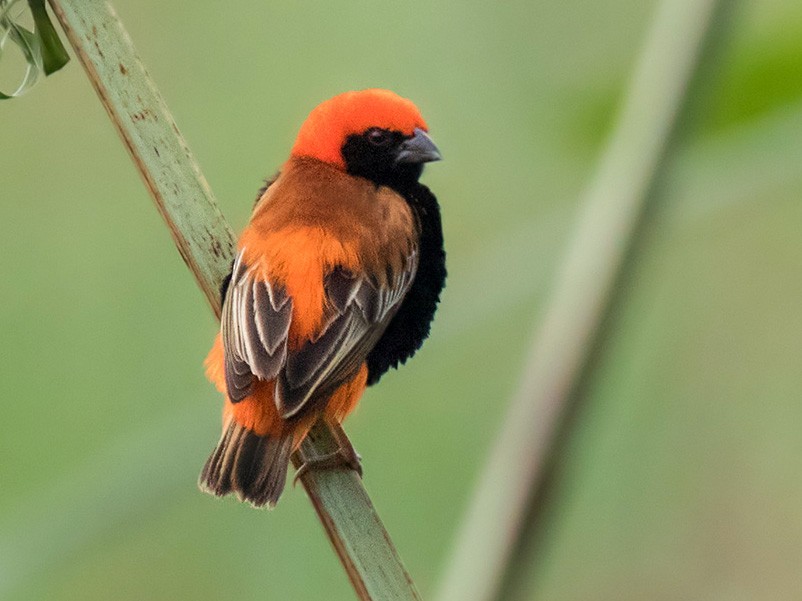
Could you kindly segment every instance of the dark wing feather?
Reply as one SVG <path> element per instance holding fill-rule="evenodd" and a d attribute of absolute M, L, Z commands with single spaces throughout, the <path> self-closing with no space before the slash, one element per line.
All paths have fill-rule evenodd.
<path fill-rule="evenodd" d="M 230 400 L 236 403 L 249 395 L 255 380 L 276 380 L 275 402 L 283 418 L 289 418 L 298 414 L 312 398 L 318 398 L 332 392 L 355 374 L 397 311 L 414 278 L 418 263 L 418 255 L 415 249 L 408 257 L 399 273 L 388 273 L 386 282 L 380 284 L 376 279 L 356 276 L 338 267 L 328 274 L 324 283 L 330 315 L 326 324 L 319 335 L 294 351 L 288 352 L 287 341 L 292 315 L 292 301 L 283 287 L 275 283 L 256 279 L 242 259 L 242 251 L 235 261 L 223 308 L 221 331 L 224 349 L 226 386 Z"/>
<path fill-rule="evenodd" d="M 418 254 L 415 249 L 407 258 L 403 269 L 398 273 L 389 273 L 388 282 L 381 284 L 369 277 L 358 277 L 338 267 L 327 275 L 325 283 L 326 294 L 331 312 L 330 320 L 318 338 L 307 343 L 288 355 L 286 367 L 279 376 L 276 386 L 276 404 L 283 417 L 288 418 L 298 414 L 312 399 L 330 393 L 354 375 L 382 334 L 400 305 L 414 278 L 417 267 Z"/>
<path fill-rule="evenodd" d="M 241 251 L 235 261 L 223 308 L 221 331 L 224 349 L 226 384 L 229 398 L 233 402 L 240 401 L 250 393 L 255 378 L 267 380 L 276 378 L 287 360 L 287 339 L 292 313 L 292 303 L 284 288 L 276 284 L 256 279 L 243 261 Z"/>

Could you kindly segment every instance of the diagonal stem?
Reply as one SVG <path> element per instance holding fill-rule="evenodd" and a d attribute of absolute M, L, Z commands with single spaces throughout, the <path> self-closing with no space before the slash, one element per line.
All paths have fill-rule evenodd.
<path fill-rule="evenodd" d="M 220 285 L 229 271 L 234 252 L 234 238 L 195 159 L 177 128 L 165 103 L 141 62 L 125 29 L 110 5 L 102 0 L 49 0 L 73 48 L 121 137 L 169 229 L 179 251 L 216 315 L 221 316 Z M 360 480 L 352 470 L 308 471 L 301 480 L 342 563 L 360 599 L 367 600 L 418 600 L 419 596 Z M 339 447 L 329 427 L 319 421 L 299 451 L 305 457 L 327 455 Z M 296 464 L 303 459 L 295 456 L 293 460 Z"/>
<path fill-rule="evenodd" d="M 717 4 L 716 0 L 662 0 L 631 81 L 619 118 L 593 181 L 586 190 L 581 213 L 542 322 L 534 338 L 522 379 L 474 492 L 441 586 L 439 601 L 491 601 L 498 598 L 505 573 L 522 528 L 531 499 L 536 499 L 573 391 L 581 379 L 593 344 L 604 318 L 627 251 L 636 234 L 642 209 L 655 179 L 707 35 Z"/>

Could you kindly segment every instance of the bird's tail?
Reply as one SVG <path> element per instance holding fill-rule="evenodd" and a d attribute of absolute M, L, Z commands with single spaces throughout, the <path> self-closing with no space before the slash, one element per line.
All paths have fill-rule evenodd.
<path fill-rule="evenodd" d="M 235 492 L 239 498 L 257 507 L 267 506 L 274 507 L 285 486 L 289 460 L 292 449 L 293 438 L 291 433 L 278 436 L 261 436 L 249 430 L 231 419 L 218 444 L 206 462 L 199 479 L 199 487 L 206 492 L 220 497 Z"/>

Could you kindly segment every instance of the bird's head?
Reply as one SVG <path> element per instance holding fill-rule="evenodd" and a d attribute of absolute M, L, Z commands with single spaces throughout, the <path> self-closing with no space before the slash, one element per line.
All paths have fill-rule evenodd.
<path fill-rule="evenodd" d="M 428 128 L 416 106 L 410 101 L 388 90 L 369 89 L 343 93 L 321 103 L 309 115 L 300 130 L 292 150 L 292 156 L 315 158 L 354 175 L 364 177 L 378 184 L 396 187 L 415 182 L 420 176 L 424 163 L 442 159 L 439 151 L 427 133 Z"/>

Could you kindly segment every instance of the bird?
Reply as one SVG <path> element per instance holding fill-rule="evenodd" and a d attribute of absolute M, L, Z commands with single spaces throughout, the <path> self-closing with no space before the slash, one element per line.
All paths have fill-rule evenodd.
<path fill-rule="evenodd" d="M 391 91 L 377 88 L 341 93 L 315 106 L 301 126 L 288 159 L 259 192 L 250 220 L 239 238 L 230 274 L 223 282 L 221 328 L 205 361 L 206 376 L 224 396 L 222 436 L 201 470 L 199 488 L 216 496 L 232 494 L 256 507 L 275 507 L 285 486 L 290 458 L 318 419 L 326 420 L 337 433 L 367 387 L 414 355 L 426 339 L 445 284 L 446 270 L 440 207 L 435 195 L 419 181 L 424 165 L 442 158 L 415 103 Z M 359 457 L 341 433 L 337 463 L 362 471 Z M 324 466 L 326 457 L 318 465 L 304 464 L 299 471 Z"/>

